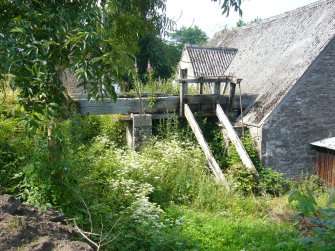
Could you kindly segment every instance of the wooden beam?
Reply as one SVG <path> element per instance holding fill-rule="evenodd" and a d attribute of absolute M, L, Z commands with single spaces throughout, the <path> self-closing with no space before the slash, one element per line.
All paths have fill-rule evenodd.
<path fill-rule="evenodd" d="M 218 96 L 219 94 L 220 96 L 220 90 L 221 82 L 220 81 L 216 81 L 214 84 L 214 93 L 213 94 Z"/>
<path fill-rule="evenodd" d="M 200 82 L 199 87 L 199 94 L 202 95 L 203 93 L 204 87 L 204 83 Z"/>
<path fill-rule="evenodd" d="M 82 114 L 89 114 L 93 115 L 104 114 L 121 114 L 140 113 L 140 102 L 138 98 L 118 98 L 115 102 L 108 99 L 97 101 L 88 101 L 87 99 L 75 100 L 78 102 L 79 112 Z M 155 114 L 176 113 L 179 117 L 180 103 L 180 97 L 176 96 L 169 96 L 165 97 L 159 97 L 155 98 L 153 107 L 148 104 L 152 102 L 152 98 L 142 98 L 143 105 L 146 113 Z M 183 101 L 191 106 L 195 105 L 198 107 L 192 107 L 193 110 L 199 109 L 199 104 L 202 104 L 199 111 L 208 112 L 215 112 L 215 106 L 213 110 L 212 104 L 218 103 L 227 108 L 229 99 L 228 96 L 202 95 L 185 95 Z M 242 95 L 243 99 L 243 110 L 253 102 L 255 98 L 247 95 Z M 232 108 L 239 109 L 240 105 L 239 101 L 236 98 L 233 102 Z"/>
<path fill-rule="evenodd" d="M 208 145 L 202 133 L 200 128 L 193 115 L 188 105 L 186 103 L 184 106 L 184 110 L 185 116 L 201 147 L 205 155 L 210 168 L 217 180 L 223 183 L 223 184 L 229 191 L 229 186 L 227 181 L 223 173 L 212 154 Z"/>
<path fill-rule="evenodd" d="M 180 79 L 175 81 L 178 81 L 180 83 L 186 82 L 187 84 L 192 83 L 212 83 L 218 81 L 223 82 L 228 81 L 226 80 L 231 78 L 225 77 L 215 77 L 213 78 L 207 78 L 201 79 L 203 78 L 195 79 Z"/>
<path fill-rule="evenodd" d="M 107 99 L 98 101 L 79 100 L 79 108 L 81 114 L 89 114 L 93 115 L 104 114 L 129 114 L 133 113 L 136 114 L 141 112 L 141 106 L 139 98 L 118 98 L 115 102 Z M 177 112 L 179 103 L 179 96 L 170 96 L 168 97 L 159 97 L 154 99 L 150 98 L 141 98 L 146 113 L 172 113 Z M 149 104 L 154 100 L 154 106 Z"/>
<path fill-rule="evenodd" d="M 180 90 L 180 100 L 179 104 L 180 108 L 180 114 L 178 114 L 182 117 L 184 112 L 183 111 L 184 98 L 187 93 L 188 87 L 187 89 L 187 84 L 184 80 L 184 82 L 182 82 Z"/>
<path fill-rule="evenodd" d="M 226 91 L 228 84 L 227 82 L 224 82 L 224 85 L 222 89 L 221 95 L 225 95 L 224 94 Z"/>
<path fill-rule="evenodd" d="M 227 134 L 230 140 L 234 145 L 241 159 L 243 164 L 248 168 L 252 170 L 256 173 L 258 174 L 258 173 L 254 165 L 244 147 L 228 118 L 219 104 L 217 104 L 216 109 L 217 116 L 219 120 L 224 126 L 227 131 Z"/>
<path fill-rule="evenodd" d="M 230 82 L 229 100 L 227 110 L 226 109 L 227 113 L 231 111 L 234 99 L 235 94 L 236 84 L 232 82 Z"/>

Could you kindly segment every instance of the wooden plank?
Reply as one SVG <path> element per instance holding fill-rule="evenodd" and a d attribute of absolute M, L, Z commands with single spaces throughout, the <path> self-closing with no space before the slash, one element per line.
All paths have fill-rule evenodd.
<path fill-rule="evenodd" d="M 229 78 L 226 77 L 218 77 L 214 78 L 198 79 L 182 79 L 176 80 L 180 83 L 183 83 L 184 82 L 188 84 L 191 83 L 212 83 L 217 81 L 224 82 Z"/>
<path fill-rule="evenodd" d="M 245 149 L 228 118 L 219 104 L 216 107 L 216 113 L 219 120 L 224 126 L 227 131 L 227 134 L 230 140 L 235 146 L 236 150 L 238 153 L 241 159 L 243 164 L 248 168 L 254 171 L 258 174 L 258 173 L 248 154 Z"/>
<path fill-rule="evenodd" d="M 223 173 L 212 154 L 208 145 L 202 133 L 200 128 L 193 115 L 188 105 L 186 103 L 184 106 L 185 114 L 185 116 L 201 147 L 203 151 L 204 152 L 210 168 L 217 179 L 221 182 L 222 182 L 225 187 L 229 190 L 229 186 L 227 181 Z"/>
<path fill-rule="evenodd" d="M 82 114 L 90 114 L 94 115 L 103 114 L 121 114 L 140 113 L 140 100 L 137 98 L 118 98 L 115 102 L 108 99 L 97 101 L 89 101 L 86 99 L 77 100 L 79 108 L 79 112 Z M 212 105 L 218 103 L 225 107 L 228 105 L 228 96 L 202 95 L 184 95 L 184 102 L 190 105 L 194 111 L 215 112 Z M 165 97 L 158 97 L 154 99 L 154 106 L 150 108 L 148 103 L 153 100 L 152 98 L 142 98 L 143 105 L 146 107 L 145 112 L 148 113 L 173 113 L 179 111 L 179 108 L 180 97 L 176 96 L 169 96 Z M 252 103 L 255 98 L 245 94 L 243 105 L 244 109 Z M 239 104 L 238 100 L 234 100 L 232 107 L 234 109 L 239 109 Z M 199 104 L 202 104 L 200 108 Z M 196 107 L 192 106 L 196 105 Z"/>
<path fill-rule="evenodd" d="M 220 103 L 225 105 L 225 107 L 228 103 L 228 97 L 226 96 L 208 95 L 186 95 L 184 98 L 184 102 L 188 104 L 199 104 L 199 103 L 203 104 L 207 103 L 212 104 Z"/>
<path fill-rule="evenodd" d="M 152 119 L 154 120 L 165 119 L 172 118 L 176 116 L 178 116 L 178 114 L 174 113 L 159 113 L 155 114 L 152 114 Z M 122 117 L 114 119 L 117 121 L 124 122 L 132 121 L 132 119 L 131 115 L 122 115 Z"/>
<path fill-rule="evenodd" d="M 82 114 L 90 114 L 94 115 L 101 114 L 128 114 L 132 113 L 136 114 L 141 112 L 141 106 L 139 98 L 129 98 L 123 99 L 121 98 L 116 100 L 116 102 L 107 99 L 98 101 L 79 100 L 80 112 Z M 143 105 L 146 113 L 172 113 L 176 112 L 179 108 L 179 96 L 171 96 L 169 97 L 147 98 L 142 98 Z M 155 103 L 152 107 L 148 104 L 151 102 Z"/>

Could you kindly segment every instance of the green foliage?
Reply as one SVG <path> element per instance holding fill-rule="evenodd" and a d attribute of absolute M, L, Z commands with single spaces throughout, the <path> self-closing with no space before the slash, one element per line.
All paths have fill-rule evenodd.
<path fill-rule="evenodd" d="M 232 8 L 233 8 L 235 12 L 238 12 L 241 17 L 242 15 L 242 10 L 241 8 L 242 0 L 224 0 L 221 7 L 222 11 L 222 14 L 226 14 L 227 18 L 229 15 L 231 7 Z M 217 2 L 217 0 L 213 0 L 211 1 Z M 221 1 L 218 2 L 221 4 Z"/>
<path fill-rule="evenodd" d="M 239 191 L 244 192 L 242 193 L 246 195 L 254 193 L 257 187 L 258 183 L 258 179 L 257 174 L 250 169 L 246 168 L 244 165 L 238 164 L 234 164 L 228 168 L 226 172 L 226 177 L 228 181 L 229 179 L 230 188 L 234 191 Z"/>
<path fill-rule="evenodd" d="M 117 1 L 113 0 L 103 1 L 84 0 L 66 1 L 12 1 L 6 0 L 0 2 L 0 57 L 3 63 L 0 68 L 0 74 L 12 74 L 11 88 L 18 91 L 20 105 L 24 107 L 24 111 L 28 113 L 35 112 L 34 116 L 27 117 L 28 121 L 34 127 L 47 121 L 62 118 L 67 115 L 66 106 L 68 102 L 67 94 L 60 77 L 63 69 L 70 69 L 80 81 L 80 85 L 88 90 L 88 97 L 100 98 L 107 97 L 117 98 L 112 84 L 122 80 L 124 76 L 131 74 L 134 62 L 133 56 L 138 50 L 138 43 L 140 36 L 151 34 L 153 30 L 160 32 L 167 23 L 167 19 L 164 14 L 165 6 L 165 0 L 131 1 Z M 100 88 L 103 83 L 104 88 Z"/>
<path fill-rule="evenodd" d="M 239 250 L 243 248 L 254 250 L 275 246 L 274 250 L 300 248 L 294 240 L 296 233 L 291 227 L 281 223 L 273 224 L 269 216 L 269 201 L 263 197 L 258 198 L 250 195 L 227 194 L 223 187 L 216 183 L 206 167 L 206 161 L 202 152 L 193 141 L 186 141 L 185 138 L 193 139 L 192 133 L 178 130 L 184 122 L 175 118 L 161 121 L 159 139 L 153 139 L 138 153 L 120 148 L 119 138 L 124 136 L 124 130 L 114 116 L 84 116 L 74 115 L 71 119 L 61 124 L 62 135 L 61 139 L 62 145 L 61 157 L 55 163 L 50 151 L 44 151 L 49 148 L 45 130 L 38 130 L 32 143 L 23 151 L 19 143 L 23 138 L 19 138 L 12 149 L 17 153 L 21 151 L 26 156 L 17 166 L 15 173 L 16 190 L 20 193 L 22 199 L 41 208 L 53 207 L 62 211 L 69 217 L 74 219 L 83 230 L 105 236 L 103 250 L 171 250 L 210 249 L 215 250 L 225 247 Z M 11 138 L 17 124 L 5 120 L 7 124 L 3 127 L 3 135 L 7 135 L 4 141 Z M 99 242 L 99 236 L 91 236 L 93 241 Z M 239 229 L 246 229 L 242 235 Z M 243 173 L 242 178 L 250 178 Z"/>
<path fill-rule="evenodd" d="M 240 18 L 236 24 L 236 27 L 242 27 L 247 25 L 247 23 L 243 20 L 241 19 Z"/>
<path fill-rule="evenodd" d="M 196 210 L 184 207 L 176 207 L 176 206 L 169 209 L 171 211 L 175 211 L 185 216 L 185 223 L 180 234 L 193 241 L 195 250 L 281 250 L 301 250 L 301 247 L 298 242 L 294 239 L 297 235 L 297 231 L 292 227 L 284 224 L 276 223 L 258 217 L 250 216 L 240 217 L 236 218 L 236 214 L 232 214 L 235 216 L 229 216 L 222 214 Z"/>
<path fill-rule="evenodd" d="M 32 140 L 25 133 L 23 125 L 17 120 L 12 118 L 8 118 L 3 115 L 0 115 L 0 194 L 5 193 L 13 193 L 15 189 L 16 182 L 14 179 L 15 174 L 19 171 L 22 164 L 24 164 L 27 159 L 29 159 L 30 148 L 32 145 Z"/>
<path fill-rule="evenodd" d="M 198 26 L 195 25 L 194 27 L 184 27 L 184 26 L 177 30 L 173 32 L 170 36 L 171 38 L 181 50 L 183 48 L 185 44 L 198 45 L 204 44 L 208 39 L 208 37 L 205 32 L 201 30 Z"/>
<path fill-rule="evenodd" d="M 187 127 L 187 121 L 184 119 L 178 118 L 177 114 L 175 116 L 171 117 L 173 118 L 162 119 L 157 122 L 156 121 L 153 125 L 153 134 L 157 136 L 161 140 L 174 138 L 179 140 L 182 141 L 187 141 L 196 142 L 193 133 L 189 127 Z"/>
<path fill-rule="evenodd" d="M 247 186 L 252 190 L 257 193 L 264 193 L 276 196 L 283 194 L 290 189 L 290 184 L 289 180 L 284 178 L 282 174 L 270 168 L 264 166 L 260 163 L 257 152 L 252 141 L 251 135 L 247 131 L 244 135 L 241 140 L 245 148 L 256 168 L 259 174 L 259 179 L 255 182 L 251 182 L 255 179 L 252 179 L 244 185 Z M 237 152 L 233 146 L 231 146 L 228 151 L 227 161 L 229 168 L 237 163 L 241 165 L 241 161 Z M 247 174 L 242 174 L 244 170 L 238 175 L 245 176 Z M 252 189 L 248 186 L 253 185 Z M 239 180 L 243 180 L 242 178 Z"/>
<path fill-rule="evenodd" d="M 145 37 L 140 40 L 140 51 L 137 55 L 137 60 L 138 72 L 142 81 L 146 82 L 148 78 L 147 65 L 149 59 L 153 70 L 153 77 L 156 79 L 168 79 L 174 76 L 175 70 L 178 63 L 180 59 L 180 53 L 177 47 L 173 44 L 165 40 L 158 36 L 151 35 Z"/>
<path fill-rule="evenodd" d="M 318 204 L 316 200 L 315 196 L 312 190 L 308 186 L 304 186 L 299 189 L 294 189 L 290 194 L 288 199 L 290 204 L 292 204 L 297 210 L 301 212 L 297 217 L 301 217 L 311 225 L 313 231 L 311 236 L 304 237 L 300 238 L 300 242 L 304 245 L 309 249 L 314 250 L 333 250 L 335 243 L 335 209 L 333 205 L 335 201 L 334 191 L 331 191 L 329 197 L 327 204 L 325 208 L 321 208 Z"/>
<path fill-rule="evenodd" d="M 309 216 L 316 208 L 317 203 L 311 190 L 310 189 L 306 189 L 306 191 L 302 192 L 296 189 L 295 189 L 291 191 L 288 198 L 289 203 L 291 203 L 295 201 L 296 203 L 295 205 L 296 209 L 302 212 L 303 216 Z"/>
<path fill-rule="evenodd" d="M 256 17 L 256 18 L 250 21 L 251 22 L 246 22 L 242 19 L 238 19 L 240 20 L 236 23 L 236 27 L 241 27 L 245 26 L 249 24 L 252 24 L 260 22 L 262 19 L 260 17 Z"/>
<path fill-rule="evenodd" d="M 153 79 L 151 78 L 147 83 L 143 84 L 142 85 L 141 91 L 144 93 L 160 93 L 173 95 L 177 95 L 179 94 L 179 90 L 178 86 L 173 84 L 172 81 L 173 80 L 159 80 Z"/>
<path fill-rule="evenodd" d="M 151 149 L 156 151 L 155 153 L 148 151 L 138 154 L 134 152 L 116 149 L 113 143 L 106 137 L 99 136 L 94 141 L 92 145 L 82 153 L 81 162 L 85 165 L 81 166 L 80 181 L 76 189 L 83 199 L 90 202 L 88 209 L 92 218 L 97 219 L 102 218 L 105 232 L 112 228 L 111 237 L 119 236 L 109 245 L 110 249 L 146 249 L 151 248 L 172 250 L 185 248 L 184 241 L 180 241 L 178 235 L 178 219 L 167 217 L 161 207 L 156 202 L 168 203 L 169 200 L 184 201 L 183 193 L 191 189 L 179 181 L 177 187 L 172 186 L 178 182 L 173 180 L 181 164 L 182 159 L 190 150 L 180 157 L 173 160 L 167 159 L 170 152 L 175 150 L 169 145 L 155 144 Z M 99 222 L 93 222 L 93 230 L 98 233 L 101 228 Z M 82 214 L 80 222 L 84 228 L 89 227 L 85 222 L 86 215 Z M 68 214 L 79 215 L 77 205 Z M 119 224 L 112 226 L 117 219 Z"/>
<path fill-rule="evenodd" d="M 261 166 L 263 167 L 259 170 L 260 177 L 259 186 L 260 192 L 269 194 L 275 196 L 279 196 L 285 194 L 291 187 L 291 183 L 289 179 L 284 177 L 283 174 L 276 171 L 270 168 L 265 167 Z"/>
<path fill-rule="evenodd" d="M 268 194 L 278 196 L 287 192 L 290 188 L 290 183 L 288 179 L 285 179 L 281 173 L 277 172 L 270 168 L 265 167 L 261 164 L 255 147 L 250 134 L 247 130 L 241 140 L 244 146 L 259 174 L 259 178 L 251 171 L 244 167 L 238 153 L 233 145 L 226 146 L 221 128 L 218 127 L 216 120 L 208 119 L 198 119 L 199 126 L 201 127 L 204 135 L 214 155 L 220 166 L 224 171 L 230 184 L 234 191 L 238 191 L 248 195 L 252 192 L 255 194 Z"/>
<path fill-rule="evenodd" d="M 196 45 L 200 45 L 206 43 L 208 39 L 208 37 L 205 32 L 201 30 L 198 26 L 195 25 L 194 27 L 182 27 L 173 32 L 169 35 L 173 43 L 169 46 L 174 46 L 175 50 L 174 56 L 175 55 L 176 60 L 175 65 L 178 63 L 181 57 L 183 49 L 186 44 Z"/>

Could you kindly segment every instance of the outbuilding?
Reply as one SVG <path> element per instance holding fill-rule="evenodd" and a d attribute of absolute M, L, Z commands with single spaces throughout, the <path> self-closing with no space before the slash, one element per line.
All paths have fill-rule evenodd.
<path fill-rule="evenodd" d="M 330 186 L 335 187 L 335 137 L 333 137 L 311 143 L 312 147 L 316 149 L 316 172 L 319 177 L 324 180 L 326 184 Z"/>

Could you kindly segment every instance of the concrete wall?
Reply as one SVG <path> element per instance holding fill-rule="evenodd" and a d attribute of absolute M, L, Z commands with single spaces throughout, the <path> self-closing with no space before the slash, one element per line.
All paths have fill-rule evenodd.
<path fill-rule="evenodd" d="M 264 124 L 262 132 L 261 154 L 263 163 L 267 166 L 273 167 L 288 176 L 294 176 L 299 175 L 302 171 L 311 173 L 315 173 L 315 151 L 310 148 L 310 143 L 335 135 L 335 39 L 333 39 L 286 96 L 272 113 Z"/>
<path fill-rule="evenodd" d="M 251 136 L 256 149 L 258 153 L 258 157 L 259 157 L 261 161 L 262 159 L 261 151 L 262 147 L 262 129 L 261 127 L 251 126 L 247 126 L 249 130 L 249 132 Z"/>
<path fill-rule="evenodd" d="M 132 114 L 132 119 L 128 124 L 126 133 L 127 143 L 129 148 L 138 151 L 143 144 L 148 139 L 152 136 L 152 116 L 149 114 Z"/>

